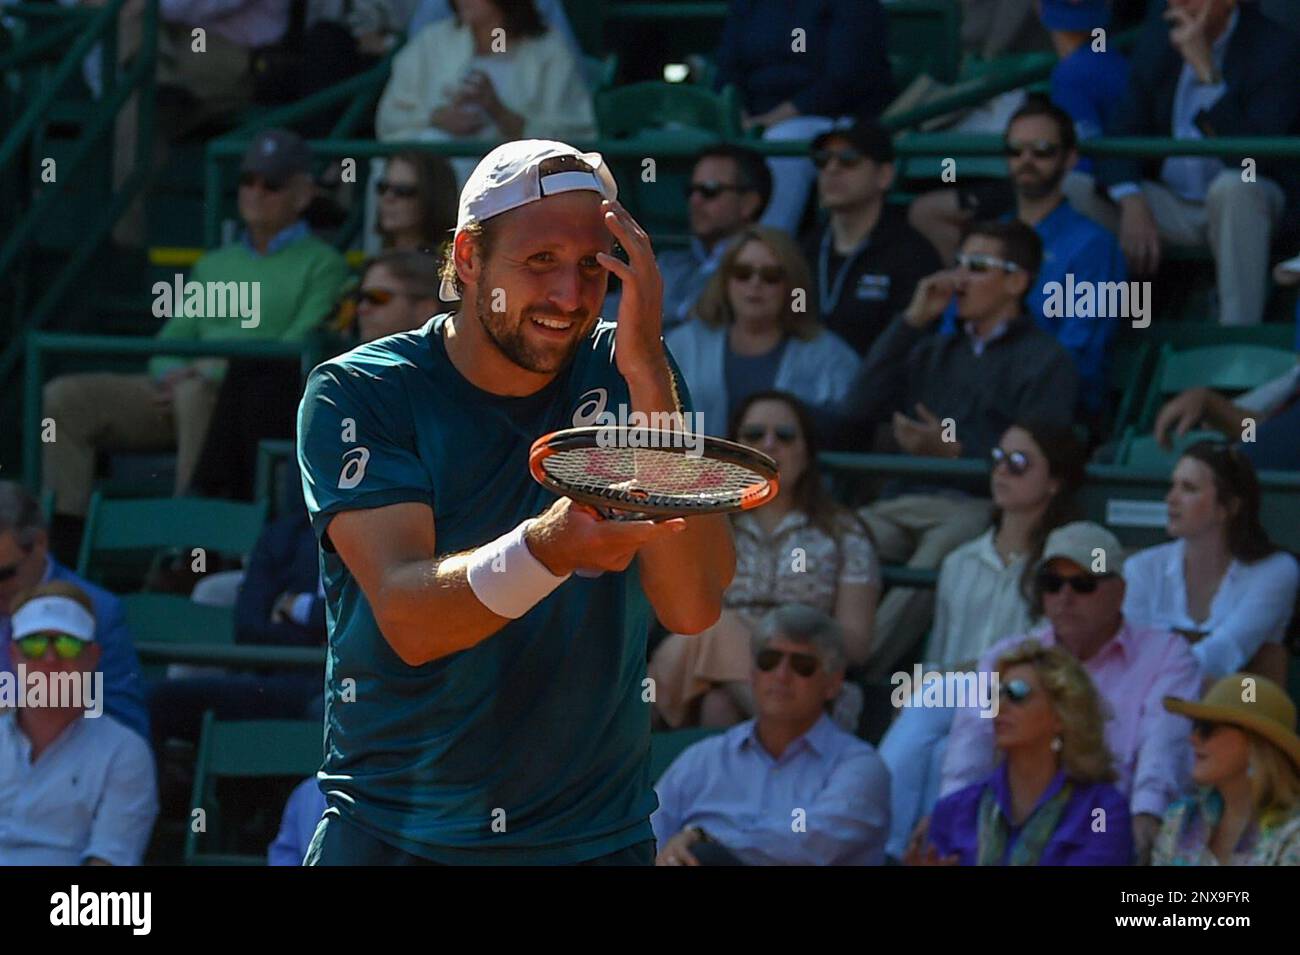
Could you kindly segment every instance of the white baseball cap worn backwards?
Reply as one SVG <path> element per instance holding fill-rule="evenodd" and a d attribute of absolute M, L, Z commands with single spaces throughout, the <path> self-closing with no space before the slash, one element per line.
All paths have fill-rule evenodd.
<path fill-rule="evenodd" d="M 494 149 L 481 160 L 467 181 L 460 195 L 456 234 L 467 227 L 548 196 L 574 191 L 592 191 L 611 201 L 617 198 L 617 187 L 611 171 L 598 152 L 582 152 L 571 146 L 555 141 L 531 139 L 508 142 Z M 566 169 L 541 175 L 543 161 L 559 157 L 576 157 L 591 169 Z M 460 299 L 452 281 L 444 279 L 440 291 L 441 299 L 450 302 Z"/>

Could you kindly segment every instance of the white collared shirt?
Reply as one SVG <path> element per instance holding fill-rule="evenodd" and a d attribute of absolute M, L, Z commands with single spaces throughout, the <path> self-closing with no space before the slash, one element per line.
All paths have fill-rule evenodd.
<path fill-rule="evenodd" d="M 1248 565 L 1236 559 L 1230 564 L 1213 598 L 1206 620 L 1193 621 L 1188 610 L 1184 568 L 1185 542 L 1180 539 L 1140 551 L 1127 560 L 1123 569 L 1127 587 L 1123 613 L 1134 625 L 1201 632 L 1207 634 L 1191 647 L 1206 679 L 1215 679 L 1241 670 L 1265 642 L 1280 642 L 1295 605 L 1300 569 L 1292 556 L 1280 551 Z"/>
<path fill-rule="evenodd" d="M 953 551 L 942 562 L 937 587 L 935 615 L 926 657 L 935 668 L 949 668 L 963 662 L 974 661 L 993 644 L 1011 635 L 1026 632 L 1032 627 L 1030 608 L 1019 587 L 1026 558 L 1021 554 L 1004 566 L 994 544 L 995 529 L 991 529 Z"/>

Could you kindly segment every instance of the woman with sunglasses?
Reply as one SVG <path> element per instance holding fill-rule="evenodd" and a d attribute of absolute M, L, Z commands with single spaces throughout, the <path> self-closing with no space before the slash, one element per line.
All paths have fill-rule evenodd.
<path fill-rule="evenodd" d="M 1113 784 L 1117 776 L 1104 737 L 1104 715 L 1101 699 L 1083 667 L 1067 651 L 1028 640 L 997 661 L 999 697 L 993 725 L 1000 762 L 991 777 L 943 797 L 919 827 L 903 861 L 913 865 L 1130 865 L 1134 849 L 1127 800 Z"/>
<path fill-rule="evenodd" d="M 408 151 L 395 154 L 389 159 L 375 186 L 378 202 L 376 230 L 384 250 L 411 250 L 439 254 L 455 226 L 459 191 L 452 168 L 444 156 Z"/>
<path fill-rule="evenodd" d="M 1127 591 L 1123 612 L 1134 624 L 1167 628 L 1186 637 L 1207 681 L 1244 669 L 1284 683 L 1286 679 L 1286 652 L 1281 642 L 1295 607 L 1300 570 L 1294 557 L 1272 544 L 1260 520 L 1261 491 L 1253 466 L 1243 454 L 1231 445 L 1203 440 L 1187 448 L 1175 466 L 1170 489 L 1165 499 L 1168 509 L 1166 532 L 1175 540 L 1136 553 L 1126 563 Z"/>
<path fill-rule="evenodd" d="M 935 612 L 926 653 L 927 669 L 953 671 L 972 670 L 979 656 L 1001 638 L 1030 631 L 1041 615 L 1033 575 L 1049 532 L 1078 518 L 1077 494 L 1083 483 L 1087 452 L 1070 429 L 1049 422 L 1023 421 L 1007 429 L 991 452 L 991 494 L 995 507 L 992 528 L 948 554 L 940 567 Z M 948 708 L 910 706 L 901 710 L 881 741 L 880 751 L 891 771 L 891 832 L 888 850 L 893 857 L 901 855 L 918 818 L 937 800 L 948 732 L 955 714 Z"/>
<path fill-rule="evenodd" d="M 1193 719 L 1191 741 L 1194 758 L 1192 778 L 1199 788 L 1196 794 L 1170 805 L 1153 850 L 1152 865 L 1300 865 L 1300 738 L 1296 732 L 1296 706 L 1276 682 L 1246 673 L 1234 673 L 1217 681 L 1199 703 L 1170 697 L 1164 700 L 1165 709 Z"/>
<path fill-rule="evenodd" d="M 821 325 L 809 293 L 812 288 L 809 266 L 795 243 L 781 231 L 757 226 L 745 230 L 730 247 L 697 304 L 695 318 L 669 331 L 664 338 L 685 379 L 708 434 L 719 435 L 746 398 L 760 391 L 776 390 L 788 392 L 816 410 L 829 412 L 843 398 L 860 362 L 858 356 L 846 343 Z"/>
<path fill-rule="evenodd" d="M 735 516 L 733 526 L 737 560 L 735 578 L 725 593 L 722 618 L 711 628 L 695 636 L 669 635 L 656 648 L 648 671 L 656 683 L 656 713 L 670 726 L 701 725 L 730 726 L 754 713 L 750 687 L 751 637 L 765 611 L 792 603 L 806 604 L 834 617 L 843 630 L 849 667 L 863 662 L 870 646 L 875 608 L 879 593 L 879 568 L 867 529 L 854 514 L 835 503 L 826 490 L 816 463 L 818 448 L 809 412 L 796 398 L 782 392 L 760 392 L 750 396 L 738 410 L 728 436 L 775 458 L 782 478 L 779 496 L 764 507 Z M 849 683 L 834 706 L 837 722 L 856 732 L 862 691 Z"/>

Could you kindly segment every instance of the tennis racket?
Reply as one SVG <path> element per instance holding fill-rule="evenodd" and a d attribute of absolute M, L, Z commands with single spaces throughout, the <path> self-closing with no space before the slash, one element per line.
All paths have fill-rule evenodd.
<path fill-rule="evenodd" d="M 750 510 L 773 500 L 779 489 L 777 464 L 768 456 L 743 445 L 716 438 L 659 429 L 599 426 L 560 430 L 540 437 L 530 447 L 529 466 L 533 478 L 556 494 L 592 508 L 605 519 L 647 519 L 680 517 Z"/>

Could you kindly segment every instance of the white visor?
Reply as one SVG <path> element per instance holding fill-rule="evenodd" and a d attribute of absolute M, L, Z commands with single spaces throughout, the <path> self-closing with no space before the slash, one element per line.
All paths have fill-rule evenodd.
<path fill-rule="evenodd" d="M 42 596 L 28 601 L 12 617 L 12 640 L 18 640 L 30 635 L 53 632 L 69 635 L 87 642 L 93 641 L 95 630 L 95 618 L 73 599 L 62 596 Z"/>

